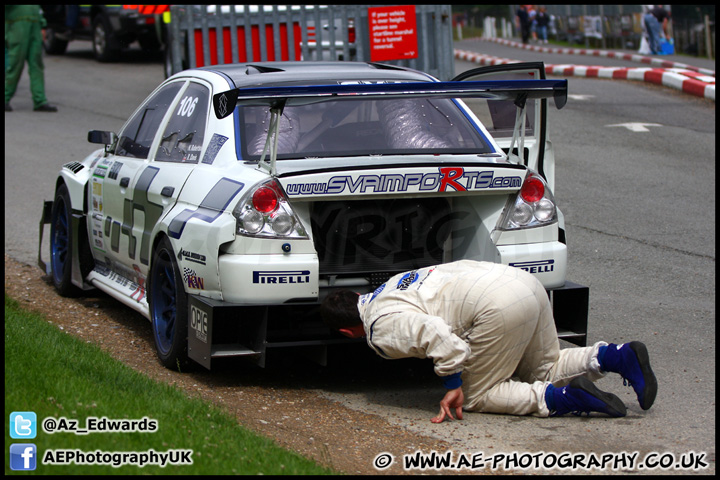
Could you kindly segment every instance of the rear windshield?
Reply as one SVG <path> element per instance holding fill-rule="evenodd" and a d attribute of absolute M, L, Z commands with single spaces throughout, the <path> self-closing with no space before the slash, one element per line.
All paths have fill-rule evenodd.
<path fill-rule="evenodd" d="M 289 106 L 285 108 L 281 119 L 278 140 L 278 159 L 401 154 L 473 154 L 492 153 L 493 149 L 485 137 L 467 117 L 454 101 L 449 99 L 390 99 L 374 100 L 333 101 L 300 106 Z M 270 116 L 268 107 L 239 107 L 238 139 L 240 143 L 238 150 L 242 159 L 259 160 L 267 139 Z"/>

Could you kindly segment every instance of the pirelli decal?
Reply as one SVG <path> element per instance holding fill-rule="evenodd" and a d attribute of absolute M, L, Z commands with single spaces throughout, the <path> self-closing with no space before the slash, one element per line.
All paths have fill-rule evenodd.
<path fill-rule="evenodd" d="M 311 272 L 308 270 L 300 270 L 296 271 L 253 271 L 253 284 L 306 284 L 310 283 L 310 276 Z"/>
<path fill-rule="evenodd" d="M 514 267 L 519 268 L 533 274 L 538 273 L 545 273 L 554 271 L 554 266 L 555 261 L 551 259 L 547 260 L 531 261 L 509 263 L 509 265 Z"/>
<path fill-rule="evenodd" d="M 352 175 L 336 175 L 323 182 L 309 182 L 288 183 L 285 187 L 288 196 L 387 193 L 444 192 L 462 192 L 495 189 L 519 189 L 522 185 L 523 179 L 522 175 L 503 175 L 493 170 L 483 170 L 469 169 L 462 167 L 439 167 L 437 172 L 395 173 Z"/>

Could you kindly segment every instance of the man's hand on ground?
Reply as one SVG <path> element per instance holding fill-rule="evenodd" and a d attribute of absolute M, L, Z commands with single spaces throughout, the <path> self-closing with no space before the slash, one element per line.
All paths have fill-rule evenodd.
<path fill-rule="evenodd" d="M 462 420 L 463 417 L 462 412 L 462 408 L 464 401 L 464 396 L 461 387 L 455 388 L 457 389 L 448 390 L 443 399 L 441 400 L 440 405 L 441 409 L 439 414 L 431 419 L 431 423 L 442 423 L 447 416 L 451 420 L 455 419 L 452 414 L 452 409 L 454 409 L 458 420 Z"/>

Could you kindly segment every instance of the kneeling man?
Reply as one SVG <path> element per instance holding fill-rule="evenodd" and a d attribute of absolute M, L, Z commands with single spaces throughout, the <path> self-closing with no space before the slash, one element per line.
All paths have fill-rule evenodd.
<path fill-rule="evenodd" d="M 615 395 L 600 390 L 592 383 L 609 372 L 619 373 L 635 390 L 640 405 L 645 411 L 653 405 L 657 391 L 657 380 L 650 366 L 648 353 L 644 343 L 632 342 L 619 345 L 598 342 L 592 346 L 561 349 L 547 292 L 534 276 L 520 269 L 500 264 L 462 260 L 395 275 L 373 292 L 361 296 L 349 290 L 338 290 L 328 295 L 320 308 L 325 323 L 347 336 L 358 338 L 365 336 L 370 347 L 379 355 L 388 359 L 410 358 L 432 358 L 436 375 L 441 377 L 447 392 L 440 403 L 440 413 L 430 421 L 440 423 L 447 417 L 454 420 L 453 409 L 460 420 L 463 410 L 518 415 L 552 416 L 596 412 L 619 418 L 626 415 L 626 405 Z"/>

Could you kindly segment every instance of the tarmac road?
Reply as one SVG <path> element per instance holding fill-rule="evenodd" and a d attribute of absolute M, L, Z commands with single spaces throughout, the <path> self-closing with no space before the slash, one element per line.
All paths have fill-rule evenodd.
<path fill-rule="evenodd" d="M 420 367 L 396 362 L 383 375 L 364 368 L 328 382 L 317 391 L 354 409 L 378 415 L 412 432 L 438 437 L 455 446 L 454 453 L 494 455 L 530 452 L 614 453 L 623 463 L 602 473 L 625 473 L 632 452 L 639 452 L 638 462 L 653 451 L 677 460 L 694 452 L 710 465 L 701 471 L 645 469 L 639 473 L 715 473 L 715 103 L 669 89 L 630 81 L 571 78 L 569 104 L 562 110 L 549 113 L 550 131 L 557 157 L 555 196 L 565 215 L 569 244 L 569 279 L 590 286 L 590 341 L 646 341 L 661 388 L 655 406 L 646 413 L 638 407 L 631 389 L 616 376 L 601 379 L 599 386 L 620 396 L 628 406 L 628 416 L 622 419 L 568 417 L 545 419 L 467 413 L 463 421 L 435 425 L 430 423 L 443 392 L 435 378 Z M 89 49 L 78 43 L 65 57 L 46 57 L 47 98 L 61 110 L 55 114 L 33 113 L 26 75 L 12 103 L 15 112 L 5 113 L 5 253 L 28 264 L 35 264 L 41 202 L 52 198 L 56 174 L 62 164 L 85 157 L 94 147 L 85 141 L 88 129 L 118 130 L 126 118 L 163 78 L 160 59 L 145 59 L 138 54 L 114 65 L 93 62 Z M 594 58 L 564 58 L 481 42 L 481 49 L 499 57 L 555 63 L 614 64 L 617 60 Z M 476 66 L 466 62 L 456 61 L 456 73 Z"/>

